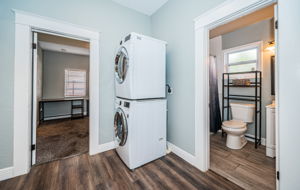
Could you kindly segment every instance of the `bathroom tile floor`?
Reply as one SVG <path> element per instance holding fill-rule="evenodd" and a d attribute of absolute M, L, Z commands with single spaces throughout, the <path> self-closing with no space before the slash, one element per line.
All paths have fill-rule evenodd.
<path fill-rule="evenodd" d="M 265 190 L 269 190 L 276 189 L 276 178 L 275 163 L 275 159 L 270 158 L 265 156 L 265 146 L 260 145 L 258 149 L 255 149 L 253 142 L 248 142 L 246 146 L 240 150 L 232 150 L 226 147 L 226 139 L 225 135 L 222 139 L 221 132 L 216 134 L 211 135 L 211 170 L 226 178 L 231 181 L 245 189 Z"/>

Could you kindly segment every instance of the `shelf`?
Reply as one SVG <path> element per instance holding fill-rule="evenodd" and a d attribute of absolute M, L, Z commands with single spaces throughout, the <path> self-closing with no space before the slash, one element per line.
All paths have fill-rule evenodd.
<path fill-rule="evenodd" d="M 72 109 L 78 109 L 83 108 L 83 105 L 72 105 Z"/>
<path fill-rule="evenodd" d="M 227 73 L 223 73 L 223 75 L 231 75 L 244 74 L 255 74 L 255 73 L 259 74 L 262 72 L 260 71 L 250 71 L 246 72 L 241 72 Z"/>
<path fill-rule="evenodd" d="M 260 101 L 259 97 L 257 100 L 248 98 L 241 98 L 235 97 L 231 97 L 227 98 L 229 97 L 224 97 L 224 99 L 238 100 L 245 101 Z"/>
<path fill-rule="evenodd" d="M 223 73 L 222 84 L 222 119 L 223 121 L 228 120 L 230 120 L 230 110 L 229 112 L 231 100 L 243 101 L 250 102 L 248 101 L 254 102 L 256 108 L 255 113 L 256 115 L 254 120 L 255 130 L 255 134 L 253 139 L 255 139 L 255 148 L 257 148 L 261 143 L 261 126 L 262 122 L 261 113 L 262 99 L 261 101 L 262 93 L 262 75 L 261 71 L 252 71 L 248 72 L 244 72 L 228 73 Z M 253 78 L 247 82 L 249 84 L 247 85 L 235 83 L 232 78 L 229 77 L 232 75 L 238 75 L 240 74 L 252 74 Z M 251 96 L 250 94 L 246 95 L 242 94 L 231 94 L 230 88 L 252 88 L 251 91 Z M 225 115 L 225 110 L 227 110 L 227 112 Z M 255 78 L 255 81 L 251 80 Z M 254 87 L 255 91 L 252 90 Z"/>
<path fill-rule="evenodd" d="M 254 86 L 256 85 L 223 85 L 226 87 L 230 86 L 228 87 L 241 88 L 251 88 L 260 87 L 260 85 Z"/>

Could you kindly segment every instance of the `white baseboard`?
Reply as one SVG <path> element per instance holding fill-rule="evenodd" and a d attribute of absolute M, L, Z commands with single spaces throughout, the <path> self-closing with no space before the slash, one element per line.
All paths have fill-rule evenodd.
<path fill-rule="evenodd" d="M 90 151 L 90 155 L 93 155 L 101 153 L 107 151 L 117 148 L 116 147 L 115 143 L 116 142 L 113 141 L 103 144 L 98 145 L 96 149 L 92 151 Z"/>
<path fill-rule="evenodd" d="M 48 121 L 52 120 L 63 119 L 70 118 L 73 116 L 71 115 L 66 115 L 62 116 L 57 116 L 45 118 L 44 121 Z M 87 116 L 87 112 L 84 112 L 84 116 Z"/>
<path fill-rule="evenodd" d="M 169 142 L 167 142 L 167 146 L 168 148 L 167 152 L 172 152 L 178 156 L 192 165 L 198 168 L 196 160 L 196 157 L 193 155 L 187 152 L 173 144 Z"/>
<path fill-rule="evenodd" d="M 63 115 L 65 116 L 60 116 L 50 117 L 44 118 L 44 121 L 47 121 L 60 119 L 71 118 L 71 115 Z"/>
<path fill-rule="evenodd" d="M 13 174 L 13 167 L 8 167 L 6 168 L 0 169 L 0 181 L 1 181 L 14 177 Z"/>
<path fill-rule="evenodd" d="M 266 139 L 265 138 L 261 138 L 261 144 L 265 146 L 266 146 Z M 247 140 L 253 142 L 254 142 L 254 139 L 250 138 L 246 137 Z M 245 134 L 246 136 L 253 137 L 254 138 L 255 136 L 251 134 Z"/>

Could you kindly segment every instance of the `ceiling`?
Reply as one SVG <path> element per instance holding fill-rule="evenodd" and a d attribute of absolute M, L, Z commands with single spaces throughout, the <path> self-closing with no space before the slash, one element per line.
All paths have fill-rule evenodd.
<path fill-rule="evenodd" d="M 53 51 L 58 52 L 74 54 L 81 55 L 89 55 L 89 42 L 82 41 L 64 37 L 47 34 L 42 33 L 38 33 L 38 37 L 39 47 L 43 50 Z"/>
<path fill-rule="evenodd" d="M 239 29 L 256 23 L 261 21 L 269 19 L 274 17 L 274 5 L 271 5 L 267 7 L 259 10 L 248 15 L 246 15 L 240 18 L 226 24 L 220 26 L 211 30 L 210 33 L 210 38 L 214 38 L 214 37 L 228 33 Z"/>
<path fill-rule="evenodd" d="M 168 1 L 169 0 L 111 0 L 126 7 L 133 9 L 137 11 L 145 14 L 150 16 L 154 13 Z"/>
<path fill-rule="evenodd" d="M 40 33 L 38 35 L 38 40 L 40 41 L 54 43 L 64 45 L 73 46 L 83 48 L 89 48 L 89 42 L 82 41 L 69 38 L 58 36 L 48 34 Z"/>

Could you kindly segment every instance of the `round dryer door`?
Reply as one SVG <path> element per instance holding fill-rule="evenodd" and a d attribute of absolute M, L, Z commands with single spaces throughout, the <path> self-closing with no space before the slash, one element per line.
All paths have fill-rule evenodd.
<path fill-rule="evenodd" d="M 118 108 L 115 114 L 114 119 L 114 125 L 115 137 L 120 146 L 124 146 L 127 140 L 128 133 L 128 129 L 126 117 L 124 113 L 121 108 Z"/>
<path fill-rule="evenodd" d="M 123 47 L 121 47 L 118 52 L 115 59 L 115 75 L 116 79 L 120 84 L 123 83 L 126 77 L 127 72 L 128 68 L 128 59 L 129 61 L 127 50 Z"/>

